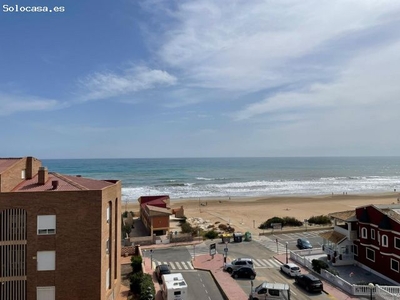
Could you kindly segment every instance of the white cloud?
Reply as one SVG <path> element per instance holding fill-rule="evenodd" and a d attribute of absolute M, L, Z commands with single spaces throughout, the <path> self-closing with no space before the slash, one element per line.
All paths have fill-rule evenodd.
<path fill-rule="evenodd" d="M 59 109 L 65 107 L 65 104 L 53 99 L 49 99 L 24 95 L 5 94 L 0 92 L 0 115 L 10 115 L 14 113 L 22 112 L 37 111 L 46 111 Z"/>
<path fill-rule="evenodd" d="M 363 50 L 364 45 L 352 45 L 350 50 L 346 45 L 340 45 L 337 41 L 371 30 L 393 20 L 391 16 L 400 11 L 400 2 L 390 0 L 384 1 L 361 0 L 345 1 L 314 0 L 302 1 L 199 1 L 177 1 L 175 9 L 170 11 L 170 15 L 173 19 L 172 26 L 158 37 L 160 41 L 158 54 L 161 60 L 171 67 L 182 71 L 182 76 L 188 85 L 209 88 L 218 88 L 236 91 L 256 91 L 304 80 L 318 80 L 321 74 L 325 77 L 324 71 L 332 71 L 329 61 L 322 62 L 309 60 L 300 62 L 295 61 L 323 53 L 339 60 L 347 58 L 343 52 Z M 159 13 L 165 13 L 166 10 L 154 10 Z"/>
<path fill-rule="evenodd" d="M 330 116 L 333 111 L 353 110 L 352 117 L 373 111 L 381 112 L 382 118 L 394 117 L 393 112 L 394 109 L 400 109 L 400 104 L 397 98 L 400 94 L 400 87 L 397 83 L 397 79 L 400 75 L 399 67 L 395 62 L 400 61 L 400 42 L 373 52 L 362 55 L 352 60 L 334 82 L 323 84 L 314 84 L 310 88 L 294 92 L 284 92 L 278 93 L 259 102 L 251 104 L 239 111 L 233 114 L 236 120 L 243 120 L 253 118 L 265 114 L 281 114 L 279 115 L 291 114 L 295 111 L 302 113 L 306 113 L 309 111 L 311 115 L 314 109 L 318 109 L 319 113 L 324 113 Z M 363 122 L 370 122 L 370 120 L 359 121 Z"/>
<path fill-rule="evenodd" d="M 157 87 L 174 85 L 177 81 L 177 79 L 166 71 L 150 69 L 146 67 L 135 67 L 124 70 L 119 74 L 112 72 L 98 72 L 87 76 L 83 79 L 79 80 L 79 84 L 82 90 L 81 100 L 96 100 L 126 95 L 134 93 L 139 91 L 151 89 Z"/>

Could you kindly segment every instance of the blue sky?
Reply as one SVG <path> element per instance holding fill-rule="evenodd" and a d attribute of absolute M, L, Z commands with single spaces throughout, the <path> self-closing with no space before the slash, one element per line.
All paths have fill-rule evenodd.
<path fill-rule="evenodd" d="M 43 1 L 34 1 L 34 5 L 65 6 L 64 13 L 38 13 L 6 12 L 4 7 L 33 5 L 32 0 L 11 1 L 1 0 L 0 25 L 0 157 L 33 156 L 40 158 L 214 157 L 269 156 L 341 156 L 400 155 L 400 98 L 400 0 L 356 0 L 202 1 L 119 0 L 113 1 Z"/>

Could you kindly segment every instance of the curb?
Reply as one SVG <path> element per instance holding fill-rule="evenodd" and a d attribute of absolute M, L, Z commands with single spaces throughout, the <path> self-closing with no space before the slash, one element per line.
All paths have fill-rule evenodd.
<path fill-rule="evenodd" d="M 213 272 L 207 269 L 197 268 L 193 268 L 196 270 L 206 271 L 209 272 L 217 286 L 219 290 L 223 296 L 223 297 L 225 300 L 229 300 L 229 299 L 226 294 L 225 292 L 220 285 L 218 281 L 218 279 L 217 281 L 213 273 Z M 193 261 L 192 264 L 193 266 Z"/>

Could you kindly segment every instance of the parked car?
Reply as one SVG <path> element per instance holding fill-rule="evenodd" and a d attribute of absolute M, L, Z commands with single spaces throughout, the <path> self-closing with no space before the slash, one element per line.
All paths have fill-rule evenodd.
<path fill-rule="evenodd" d="M 323 284 L 321 280 L 314 276 L 310 274 L 303 274 L 295 277 L 295 281 L 296 283 L 304 288 L 309 292 L 322 292 L 323 288 Z"/>
<path fill-rule="evenodd" d="M 313 248 L 311 243 L 306 239 L 302 238 L 299 238 L 297 241 L 297 247 L 300 249 L 311 249 Z"/>
<path fill-rule="evenodd" d="M 171 274 L 171 273 L 169 265 L 165 264 L 161 264 L 163 265 L 157 265 L 155 270 L 156 276 L 159 282 L 162 282 L 162 275 L 167 274 Z"/>
<path fill-rule="evenodd" d="M 256 274 L 255 270 L 251 267 L 246 266 L 237 269 L 233 271 L 231 276 L 235 278 L 248 278 L 252 280 L 255 279 L 256 275 Z"/>
<path fill-rule="evenodd" d="M 288 263 L 286 264 L 281 265 L 280 270 L 285 273 L 289 276 L 294 277 L 302 274 L 301 273 L 300 267 L 293 263 Z"/>
<path fill-rule="evenodd" d="M 252 259 L 250 258 L 238 258 L 229 263 L 225 264 L 224 269 L 224 270 L 229 272 L 230 273 L 235 270 L 241 267 L 247 266 L 248 267 L 254 268 Z"/>

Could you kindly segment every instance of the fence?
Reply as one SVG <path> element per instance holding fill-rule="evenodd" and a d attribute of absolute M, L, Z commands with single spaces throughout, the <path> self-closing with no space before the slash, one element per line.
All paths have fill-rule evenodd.
<path fill-rule="evenodd" d="M 340 288 L 349 294 L 355 296 L 369 296 L 374 295 L 374 299 L 379 300 L 389 300 L 400 299 L 400 287 L 396 286 L 365 285 L 360 285 L 352 284 L 348 282 L 342 278 L 327 271 L 322 269 L 320 274 L 317 275 L 331 283 L 331 284 Z M 316 273 L 312 268 L 312 259 L 306 257 L 308 256 L 312 256 L 321 254 L 325 253 L 320 249 L 314 249 L 310 250 L 305 250 L 293 252 L 292 250 L 290 253 L 290 258 L 295 261 L 302 265 L 308 269 L 312 272 L 316 274 Z"/>

